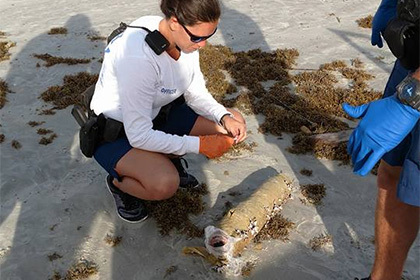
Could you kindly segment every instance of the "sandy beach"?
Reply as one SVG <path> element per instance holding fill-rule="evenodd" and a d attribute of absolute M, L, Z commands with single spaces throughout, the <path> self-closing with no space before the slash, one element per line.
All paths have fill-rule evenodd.
<path fill-rule="evenodd" d="M 155 220 L 151 217 L 141 224 L 129 224 L 117 217 L 113 200 L 105 185 L 105 173 L 94 160 L 85 158 L 79 150 L 78 125 L 71 116 L 71 106 L 50 115 L 40 114 L 53 106 L 38 97 L 50 87 L 63 84 L 63 77 L 81 72 L 99 74 L 105 41 L 88 39 L 93 36 L 107 36 L 123 21 L 128 23 L 144 15 L 161 15 L 158 0 L 129 1 L 33 0 L 2 0 L 0 4 L 0 31 L 6 33 L 0 40 L 13 42 L 17 45 L 9 49 L 10 59 L 0 62 L 0 76 L 12 92 L 6 95 L 7 102 L 1 110 L 0 133 L 5 137 L 0 146 L 0 280 L 52 279 L 55 272 L 62 276 L 76 263 L 85 260 L 96 264 L 97 272 L 87 279 L 201 279 L 353 279 L 367 276 L 373 263 L 374 251 L 374 212 L 376 193 L 376 176 L 372 174 L 362 177 L 353 174 L 351 166 L 309 155 L 297 155 L 286 151 L 291 145 L 293 133 L 284 133 L 280 136 L 260 133 L 259 128 L 265 117 L 260 114 L 245 115 L 249 132 L 247 143 L 257 143 L 253 150 L 219 160 L 209 160 L 201 155 L 187 154 L 188 171 L 208 186 L 209 193 L 203 197 L 206 209 L 200 214 L 190 219 L 200 227 L 215 224 L 228 200 L 235 205 L 245 199 L 268 178 L 282 172 L 292 180 L 292 197 L 283 207 L 282 215 L 295 224 L 286 241 L 276 240 L 263 241 L 259 246 L 251 246 L 243 252 L 241 259 L 256 263 L 249 276 L 230 276 L 214 272 L 206 261 L 199 257 L 182 255 L 184 246 L 203 246 L 203 238 L 190 238 L 174 231 L 165 236 L 161 235 Z M 370 45 L 370 29 L 359 27 L 355 20 L 374 14 L 380 1 L 356 0 L 261 1 L 241 0 L 221 0 L 223 12 L 218 31 L 209 41 L 212 45 L 223 45 L 235 52 L 259 49 L 269 52 L 277 49 L 294 48 L 300 52 L 294 69 L 317 69 L 322 64 L 341 59 L 350 64 L 353 58 L 363 62 L 365 71 L 375 77 L 367 83 L 372 90 L 382 91 L 393 66 L 394 58 L 387 47 L 380 49 Z M 406 280 L 420 279 L 420 241 L 418 237 L 408 255 L 403 274 Z M 326 194 L 320 205 L 305 203 L 299 186 L 306 184 L 325 184 Z M 55 56 L 90 59 L 89 63 L 72 65 L 60 64 L 49 67 L 33 55 L 46 53 Z M 319 250 L 313 250 L 308 242 L 323 233 L 333 238 Z M 48 35 L 53 27 L 66 27 L 66 35 Z M 56 138 L 48 145 L 39 144 L 40 139 L 55 134 Z M 106 241 L 107 237 L 121 237 L 121 242 L 113 247 Z M 299 173 L 304 168 L 313 171 L 309 177 Z M 50 131 L 44 136 L 36 132 L 40 127 Z M 30 121 L 41 123 L 35 127 L 28 125 Z M 356 123 L 348 120 L 350 127 L 355 127 Z M 231 192 L 239 192 L 240 196 L 231 196 Z"/>

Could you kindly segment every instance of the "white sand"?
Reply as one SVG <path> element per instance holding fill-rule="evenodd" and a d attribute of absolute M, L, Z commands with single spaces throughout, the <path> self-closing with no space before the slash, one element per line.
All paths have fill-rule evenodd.
<path fill-rule="evenodd" d="M 18 44 L 11 51 L 11 61 L 0 62 L 0 75 L 15 93 L 7 95 L 8 102 L 1 111 L 1 131 L 6 137 L 1 146 L 1 194 L 0 247 L 1 279 L 47 279 L 56 271 L 63 273 L 81 257 L 99 264 L 99 273 L 90 279 L 162 279 L 170 265 L 178 269 L 164 279 L 220 279 L 224 277 L 209 270 L 209 266 L 199 258 L 182 255 L 181 250 L 184 246 L 202 245 L 202 239 L 187 240 L 183 235 L 160 236 L 153 218 L 136 225 L 123 222 L 116 215 L 113 201 L 104 186 L 105 173 L 94 161 L 83 157 L 78 148 L 77 125 L 70 115 L 70 108 L 59 111 L 53 116 L 39 116 L 37 110 L 50 107 L 37 97 L 50 86 L 60 84 L 64 75 L 85 71 L 98 74 L 101 65 L 97 62 L 104 47 L 103 41 L 91 42 L 86 37 L 87 33 L 95 31 L 106 37 L 121 21 L 129 22 L 143 15 L 160 14 L 157 1 L 13 0 L 1 0 L 0 30 L 8 34 L 8 39 Z M 291 135 L 284 135 L 284 139 L 258 134 L 257 129 L 263 118 L 250 116 L 247 120 L 252 133 L 248 140 L 259 143 L 254 153 L 228 162 L 207 161 L 203 156 L 188 155 L 190 172 L 209 185 L 211 193 L 205 197 L 208 208 L 203 215 L 194 219 L 201 225 L 212 224 L 214 216 L 221 213 L 228 190 L 239 190 L 246 196 L 266 178 L 278 172 L 284 172 L 294 180 L 293 199 L 285 205 L 283 215 L 297 224 L 288 243 L 277 241 L 264 242 L 262 250 L 245 250 L 244 259 L 258 259 L 258 264 L 249 279 L 350 279 L 368 274 L 373 261 L 374 248 L 372 242 L 376 186 L 373 174 L 363 178 L 353 175 L 350 167 L 326 160 L 319 160 L 311 156 L 296 156 L 284 151 L 290 144 Z M 231 0 L 223 2 L 224 13 L 219 30 L 210 43 L 230 46 L 235 50 L 293 48 L 299 49 L 298 68 L 317 68 L 320 64 L 337 59 L 359 58 L 376 77 L 370 86 L 382 90 L 392 67 L 393 57 L 387 48 L 380 49 L 370 46 L 370 30 L 359 28 L 354 20 L 374 13 L 380 1 L 356 0 L 351 1 L 315 0 L 302 1 Z M 327 188 L 327 195 L 319 207 L 301 204 L 298 183 L 324 183 Z M 83 58 L 97 57 L 91 64 L 74 66 L 60 65 L 36 68 L 36 63 L 44 63 L 31 56 L 34 53 Z M 420 279 L 419 260 L 420 244 L 418 238 L 409 255 L 405 268 L 405 279 Z M 28 121 L 46 121 L 41 127 L 53 130 L 59 137 L 46 147 L 38 144 L 40 138 L 35 129 L 27 125 Z M 307 245 L 310 239 L 324 232 L 333 235 L 333 244 L 319 252 L 312 251 Z M 111 248 L 103 240 L 107 234 L 121 235 L 123 239 L 119 246 Z M 50 36 L 46 34 L 51 28 L 64 26 L 70 31 L 67 36 Z M 302 168 L 313 169 L 313 177 L 303 177 L 299 172 Z M 52 262 L 46 257 L 55 252 L 64 257 Z M 10 146 L 13 138 L 23 145 L 18 151 Z M 225 170 L 229 171 L 229 176 L 224 175 Z"/>

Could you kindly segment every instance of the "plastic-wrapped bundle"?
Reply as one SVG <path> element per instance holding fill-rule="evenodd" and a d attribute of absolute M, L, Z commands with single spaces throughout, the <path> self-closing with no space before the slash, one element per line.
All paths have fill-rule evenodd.
<path fill-rule="evenodd" d="M 218 257 L 227 258 L 228 260 L 232 257 L 238 256 L 249 242 L 254 238 L 276 211 L 280 210 L 281 205 L 290 195 L 290 190 L 287 178 L 281 174 L 279 174 L 263 183 L 248 199 L 229 211 L 223 218 L 217 228 L 212 226 L 207 227 L 205 231 L 206 238 L 205 243 L 208 252 Z"/>

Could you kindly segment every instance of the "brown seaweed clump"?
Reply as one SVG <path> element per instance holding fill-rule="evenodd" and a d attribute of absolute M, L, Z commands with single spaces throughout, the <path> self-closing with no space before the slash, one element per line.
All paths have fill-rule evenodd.
<path fill-rule="evenodd" d="M 282 132 L 296 133 L 301 131 L 301 126 L 309 127 L 313 133 L 320 133 L 340 131 L 348 128 L 348 125 L 331 116 L 326 108 L 322 109 L 318 107 L 318 104 L 306 96 L 302 96 L 290 93 L 288 88 L 280 84 L 276 84 L 272 86 L 264 99 L 260 101 L 260 109 L 258 110 L 266 116 L 265 122 L 260 127 L 264 134 L 268 132 L 280 136 Z M 304 72 L 300 77 L 306 80 L 307 86 L 315 84 L 317 82 L 321 84 L 326 82 L 334 77 L 327 74 L 316 77 L 309 73 Z"/>
<path fill-rule="evenodd" d="M 7 41 L 2 41 L 4 40 L 0 41 L 0 62 L 9 59 L 11 55 L 9 52 L 9 49 L 17 45 L 16 44 L 15 42 Z M 1 38 L 6 36 L 6 33 L 1 31 L 0 32 L 0 36 Z"/>
<path fill-rule="evenodd" d="M 282 132 L 288 132 L 295 133 L 300 131 L 300 127 L 305 126 L 310 127 L 318 133 L 338 131 L 349 127 L 344 123 L 331 117 L 328 113 L 307 101 L 305 96 L 299 96 L 291 93 L 289 86 L 293 80 L 289 72 L 299 54 L 296 49 L 284 49 L 271 52 L 264 52 L 258 49 L 245 52 L 232 53 L 230 49 L 223 49 L 224 53 L 220 55 L 217 51 L 219 47 L 208 46 L 214 51 L 208 52 L 205 47 L 201 55 L 201 69 L 209 69 L 213 71 L 204 72 L 208 86 L 225 82 L 225 76 L 216 77 L 213 72 L 222 70 L 227 72 L 237 86 L 241 86 L 241 91 L 234 98 L 226 97 L 225 93 L 216 95 L 218 100 L 227 107 L 235 107 L 246 114 L 262 113 L 266 118 L 259 130 L 263 133 L 270 133 L 280 136 Z M 324 71 L 319 77 L 311 77 L 310 73 L 302 75 L 302 79 L 306 79 L 309 84 L 315 83 L 324 84 L 326 79 L 332 84 L 337 82 L 334 76 Z M 264 87 L 262 82 L 274 81 L 274 85 L 268 90 Z M 210 92 L 214 93 L 210 88 Z"/>
<path fill-rule="evenodd" d="M 41 135 L 45 135 L 54 132 L 51 130 L 43 128 L 39 128 L 37 131 L 37 134 Z"/>
<path fill-rule="evenodd" d="M 311 127 L 313 134 L 319 134 L 329 132 L 336 132 L 348 129 L 348 125 L 336 119 L 327 116 L 345 117 L 349 118 L 343 111 L 341 107 L 342 103 L 346 102 L 353 105 L 360 105 L 380 98 L 381 93 L 373 90 L 368 87 L 366 81 L 373 79 L 374 76 L 366 72 L 363 68 L 363 64 L 358 58 L 351 61 L 352 66 L 348 66 L 344 61 L 335 61 L 321 65 L 319 70 L 311 72 L 303 72 L 294 76 L 293 79 L 296 84 L 296 93 L 303 98 L 309 104 L 308 107 L 314 111 L 310 111 L 307 116 L 313 123 Z M 342 142 L 332 143 L 313 138 L 311 135 L 299 133 L 293 137 L 293 146 L 287 149 L 288 151 L 295 154 L 312 153 L 319 158 L 325 158 L 333 160 L 340 160 L 344 164 L 350 164 L 350 157 L 347 153 L 346 148 L 346 142 Z M 338 81 L 334 73 L 340 73 L 344 79 L 348 79 L 349 83 L 348 88 L 336 87 Z M 313 118 L 318 114 L 324 115 L 323 117 Z M 296 128 L 294 132 L 298 132 Z"/>
<path fill-rule="evenodd" d="M 9 49 L 15 46 L 16 46 L 16 44 L 15 42 L 7 41 L 0 41 L 0 62 L 3 61 L 10 59 L 11 54 L 9 53 Z"/>
<path fill-rule="evenodd" d="M 49 255 L 48 254 L 48 258 L 51 262 L 52 261 L 62 258 L 62 256 L 55 252 L 53 254 Z"/>
<path fill-rule="evenodd" d="M 168 267 L 165 272 L 163 279 L 164 277 L 164 279 L 172 274 L 178 270 L 178 267 L 173 265 L 169 267 Z"/>
<path fill-rule="evenodd" d="M 12 140 L 11 145 L 14 149 L 20 149 L 22 146 L 20 142 L 16 140 Z"/>
<path fill-rule="evenodd" d="M 3 143 L 5 138 L 5 135 L 4 134 L 0 134 L 0 143 Z"/>
<path fill-rule="evenodd" d="M 255 243 L 271 239 L 275 239 L 283 241 L 287 241 L 290 231 L 295 228 L 295 223 L 291 222 L 288 218 L 283 217 L 281 213 L 277 213 L 268 221 L 254 239 Z"/>
<path fill-rule="evenodd" d="M 29 126 L 34 127 L 38 126 L 46 122 L 44 121 L 39 121 L 41 122 L 33 121 L 29 121 L 28 124 Z"/>
<path fill-rule="evenodd" d="M 256 142 L 246 142 L 244 141 L 242 142 L 232 146 L 224 155 L 216 159 L 216 160 L 220 161 L 222 160 L 235 158 L 239 157 L 244 154 L 253 152 L 255 147 L 259 146 Z"/>
<path fill-rule="evenodd" d="M 48 137 L 42 137 L 39 142 L 39 144 L 43 145 L 47 145 L 52 143 L 55 138 L 57 138 L 57 134 L 54 133 L 52 134 Z"/>
<path fill-rule="evenodd" d="M 300 170 L 300 174 L 305 175 L 303 176 L 308 176 L 308 177 L 312 176 L 313 171 L 305 168 L 304 168 Z"/>
<path fill-rule="evenodd" d="M 77 104 L 83 107 L 83 101 L 81 95 L 88 87 L 97 82 L 98 76 L 97 74 L 92 74 L 85 72 L 80 72 L 74 75 L 66 75 L 63 80 L 64 80 L 64 84 L 61 86 L 55 86 L 49 87 L 46 91 L 42 93 L 40 97 L 46 102 L 51 102 L 55 107 L 52 109 L 63 109 L 71 105 Z"/>
<path fill-rule="evenodd" d="M 204 49 L 200 49 L 200 64 L 201 70 L 206 79 L 206 87 L 212 94 L 217 101 L 222 102 L 226 95 L 236 92 L 237 88 L 233 84 L 226 81 L 226 77 L 225 72 L 226 70 L 225 63 L 229 61 L 234 61 L 235 57 L 231 49 L 225 46 L 219 45 L 215 46 L 208 44 Z"/>
<path fill-rule="evenodd" d="M 200 51 L 200 65 L 206 80 L 206 86 L 215 98 L 218 101 L 227 107 L 236 107 L 244 113 L 249 114 L 258 113 L 257 107 L 258 99 L 263 97 L 266 92 L 261 82 L 272 80 L 280 82 L 286 86 L 290 80 L 286 68 L 290 68 L 293 64 L 298 55 L 297 49 L 289 49 L 279 50 L 272 52 L 264 52 L 259 49 L 251 50 L 247 52 L 238 52 L 234 53 L 231 49 L 224 46 L 216 46 L 208 45 Z M 237 92 L 237 85 L 245 88 L 233 97 L 227 95 Z"/>
<path fill-rule="evenodd" d="M 317 251 L 323 247 L 327 245 L 332 243 L 333 237 L 332 239 L 332 235 L 324 233 L 320 234 L 320 235 L 313 238 L 309 241 L 309 245 L 312 250 Z"/>
<path fill-rule="evenodd" d="M 147 201 L 146 204 L 150 215 L 156 220 L 159 230 L 162 235 L 169 235 L 172 230 L 175 230 L 179 233 L 185 234 L 189 237 L 202 237 L 204 233 L 204 229 L 198 227 L 192 223 L 188 217 L 191 214 L 196 215 L 202 213 L 204 206 L 202 199 L 203 196 L 208 193 L 207 186 L 202 183 L 199 187 L 187 191 L 179 189 L 174 196 L 166 200 L 160 201 Z"/>
<path fill-rule="evenodd" d="M 55 28 L 51 28 L 49 32 L 48 31 L 48 35 L 55 35 L 60 34 L 64 35 L 68 33 L 67 28 L 63 27 L 57 27 Z"/>
<path fill-rule="evenodd" d="M 363 71 L 359 62 L 350 69 L 344 61 L 335 61 L 321 66 L 320 70 L 300 73 L 294 76 L 290 75 L 289 71 L 293 66 L 299 54 L 296 49 L 283 49 L 272 52 L 266 52 L 256 49 L 245 52 L 234 52 L 226 47 L 210 45 L 200 51 L 200 64 L 210 91 L 218 101 L 227 107 L 235 107 L 246 114 L 252 114 L 261 113 L 266 117 L 265 121 L 258 130 L 263 133 L 270 133 L 280 136 L 282 132 L 298 133 L 301 127 L 309 127 L 308 131 L 315 134 L 340 131 L 348 128 L 347 124 L 339 120 L 334 116 L 344 116 L 340 106 L 345 101 L 355 106 L 365 102 L 359 96 L 356 103 L 352 98 L 364 90 L 366 94 L 370 93 L 363 81 L 372 78 Z M 334 87 L 338 82 L 336 75 L 331 71 L 338 71 L 345 78 L 351 80 L 351 85 L 349 89 L 338 88 Z M 232 79 L 235 85 L 241 87 L 240 91 L 236 93 L 235 97 L 227 96 L 231 92 L 226 90 L 228 86 L 228 77 Z M 273 81 L 274 85 L 267 90 L 262 82 Z M 296 94 L 292 94 L 289 86 L 293 81 L 296 85 Z M 225 85 L 213 87 L 213 85 Z"/>
<path fill-rule="evenodd" d="M 120 236 L 114 236 L 110 234 L 109 235 L 108 233 L 104 239 L 105 242 L 112 247 L 114 247 L 118 245 L 119 245 L 122 240 L 122 237 Z"/>
<path fill-rule="evenodd" d="M 315 133 L 334 132 L 349 128 L 346 124 L 331 116 L 331 111 L 340 112 L 332 115 L 342 114 L 340 106 L 340 98 L 335 97 L 341 91 L 333 91 L 334 86 L 337 82 L 335 75 L 326 70 L 301 73 L 293 77 L 289 73 L 299 54 L 296 49 L 283 49 L 272 52 L 264 52 L 258 49 L 242 52 L 233 52 L 228 48 L 220 46 L 208 46 L 200 51 L 200 63 L 209 89 L 218 101 L 227 107 L 235 107 L 246 114 L 262 113 L 266 118 L 259 130 L 263 133 L 270 133 L 280 136 L 282 132 L 298 133 L 302 126 L 309 127 Z M 234 97 L 226 95 L 231 92 L 225 90 L 226 86 L 215 89 L 211 86 L 227 83 L 227 75 L 232 79 L 236 86 L 240 86 L 241 90 Z M 331 69 L 344 68 L 348 66 L 343 62 L 333 62 L 328 67 L 324 65 L 323 69 Z M 314 85 L 319 86 L 317 97 L 313 102 L 309 97 L 314 98 L 311 90 Z M 292 94 L 289 86 L 294 81 L 297 85 L 297 94 Z M 274 85 L 267 90 L 262 83 L 268 81 L 273 81 Z M 328 102 L 324 102 L 325 92 L 331 92 Z M 324 109 L 330 107 L 330 111 Z"/>
<path fill-rule="evenodd" d="M 54 273 L 50 278 L 49 276 L 48 280 L 62 280 L 61 274 L 57 271 L 54 271 Z"/>
<path fill-rule="evenodd" d="M 308 154 L 306 153 L 314 154 L 315 157 L 341 161 L 341 163 L 346 165 L 350 164 L 351 157 L 347 152 L 347 142 L 328 142 L 318 139 L 309 136 L 302 133 L 298 133 L 293 137 L 292 142 L 292 146 L 286 149 L 287 151 L 293 154 Z"/>
<path fill-rule="evenodd" d="M 6 95 L 9 93 L 11 93 L 11 91 L 8 86 L 8 85 L 4 80 L 0 78 L 0 109 L 4 107 L 5 103 L 7 102 Z"/>
<path fill-rule="evenodd" d="M 252 272 L 255 268 L 256 267 L 256 263 L 251 261 L 247 261 L 243 267 L 241 269 L 241 275 L 245 277 L 246 277 L 250 276 Z"/>
<path fill-rule="evenodd" d="M 364 28 L 372 28 L 373 15 L 369 15 L 363 18 L 357 19 L 356 21 L 359 27 Z"/>
<path fill-rule="evenodd" d="M 91 34 L 87 35 L 87 38 L 91 41 L 103 41 L 107 40 L 107 37 L 96 34 Z"/>
<path fill-rule="evenodd" d="M 264 52 L 259 49 L 255 49 L 247 52 L 239 52 L 235 53 L 235 60 L 229 61 L 225 64 L 226 69 L 235 80 L 235 84 L 245 87 L 249 90 L 249 95 L 251 95 L 255 98 L 261 98 L 265 96 L 266 91 L 261 83 L 265 81 L 274 81 L 279 82 L 284 85 L 287 85 L 290 81 L 290 77 L 287 70 L 289 68 L 294 64 L 298 54 L 297 50 L 293 49 L 288 49 L 278 50 L 271 52 Z"/>
<path fill-rule="evenodd" d="M 69 65 L 82 64 L 86 64 L 90 62 L 92 60 L 88 59 L 83 59 L 73 58 L 63 57 L 53 56 L 47 53 L 43 54 L 33 54 L 33 56 L 46 62 L 45 67 L 50 67 L 57 64 L 65 64 Z"/>
<path fill-rule="evenodd" d="M 319 112 L 323 112 L 328 115 L 350 118 L 343 112 L 341 105 L 342 103 L 346 102 L 352 105 L 360 105 L 380 98 L 381 94 L 379 91 L 375 91 L 369 88 L 366 82 L 374 78 L 374 76 L 368 73 L 362 68 L 361 60 L 355 59 L 351 61 L 353 66 L 349 66 L 343 61 L 339 60 L 324 64 L 320 66 L 319 70 L 308 72 L 303 72 L 292 77 L 296 85 L 296 93 L 300 96 L 304 97 L 311 107 Z M 350 84 L 347 88 L 338 87 L 336 73 L 340 73 Z M 319 121 L 314 121 L 319 125 Z"/>
<path fill-rule="evenodd" d="M 267 93 L 267 90 L 262 83 L 268 81 L 274 81 L 280 87 L 284 87 L 291 83 L 291 78 L 287 70 L 295 64 L 298 53 L 296 49 L 281 49 L 271 52 L 264 52 L 259 49 L 255 49 L 247 52 L 241 52 L 235 53 L 236 60 L 226 63 L 226 69 L 234 80 L 236 84 L 246 89 L 241 91 L 237 97 L 223 102 L 224 106 L 229 106 L 237 108 L 246 114 L 251 114 L 262 113 L 267 116 L 268 109 L 267 105 L 275 101 L 271 94 Z M 266 120 L 267 123 L 272 120 Z M 278 105 L 278 103 L 272 103 Z"/>
<path fill-rule="evenodd" d="M 351 59 L 351 65 L 355 67 L 356 68 L 360 68 L 364 67 L 364 64 L 360 59 L 356 58 L 355 59 Z"/>
<path fill-rule="evenodd" d="M 327 63 L 320 65 L 319 69 L 322 70 L 334 70 L 346 68 L 347 66 L 346 62 L 342 60 L 336 60 L 329 63 Z"/>
<path fill-rule="evenodd" d="M 54 109 L 50 108 L 51 109 L 44 109 L 39 112 L 39 115 L 55 115 L 55 113 L 56 113 Z"/>
<path fill-rule="evenodd" d="M 48 279 L 53 280 L 74 280 L 85 279 L 89 277 L 98 273 L 98 268 L 97 264 L 91 261 L 86 260 L 82 259 L 77 263 L 70 268 L 65 275 L 65 276 L 62 277 L 59 272 L 55 271 L 53 276 Z"/>
<path fill-rule="evenodd" d="M 248 91 L 240 91 L 238 96 L 236 98 L 226 99 L 221 100 L 221 102 L 225 107 L 232 108 L 236 108 L 245 114 L 248 115 L 256 113 L 255 106 L 254 104 L 255 100 L 254 96 Z"/>
<path fill-rule="evenodd" d="M 325 185 L 323 184 L 309 184 L 305 185 L 301 185 L 301 192 L 306 199 L 311 203 L 315 205 L 320 205 L 323 198 L 325 197 L 326 193 Z"/>

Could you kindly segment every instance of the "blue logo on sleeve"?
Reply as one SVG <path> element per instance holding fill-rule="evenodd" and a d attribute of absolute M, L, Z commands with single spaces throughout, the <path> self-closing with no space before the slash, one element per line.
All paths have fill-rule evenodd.
<path fill-rule="evenodd" d="M 175 89 L 168 89 L 162 88 L 161 91 L 161 93 L 169 95 L 175 94 L 177 90 Z"/>

